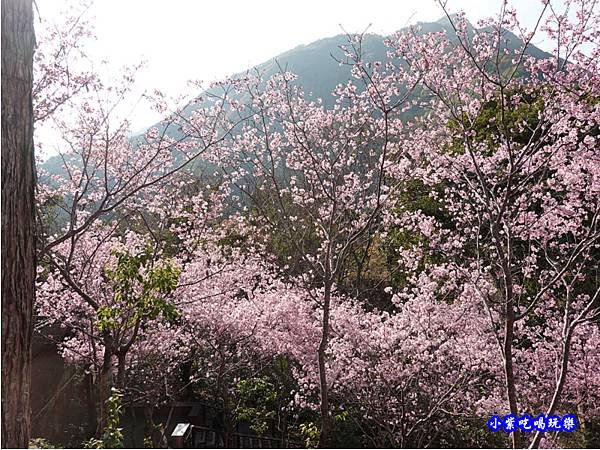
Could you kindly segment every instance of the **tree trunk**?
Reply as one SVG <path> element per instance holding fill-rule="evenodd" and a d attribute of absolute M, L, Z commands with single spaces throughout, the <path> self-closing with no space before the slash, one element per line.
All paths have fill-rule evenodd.
<path fill-rule="evenodd" d="M 120 390 L 124 389 L 125 385 L 125 380 L 126 358 L 126 353 L 121 351 L 117 355 L 118 360 L 117 371 L 117 388 Z"/>
<path fill-rule="evenodd" d="M 227 384 L 224 376 L 226 360 L 224 356 L 221 356 L 221 361 L 217 378 L 217 382 L 218 394 L 222 402 L 223 408 L 222 415 L 223 413 L 223 444 L 225 448 L 233 448 L 235 445 L 234 441 L 235 425 Z"/>
<path fill-rule="evenodd" d="M 546 413 L 546 417 L 554 414 L 557 407 L 558 407 L 568 372 L 568 367 L 570 352 L 570 346 L 573 329 L 568 329 L 564 338 L 562 350 L 562 358 L 559 378 L 556 385 L 552 400 Z M 537 431 L 534 436 L 529 448 L 538 448 L 542 437 L 541 433 Z M 566 323 L 564 327 L 567 327 Z"/>
<path fill-rule="evenodd" d="M 30 427 L 30 402 L 31 346 L 35 284 L 34 187 L 35 179 L 33 144 L 32 70 L 35 41 L 31 0 L 2 0 L 1 63 L 2 125 L 1 151 L 2 157 L 2 213 L 2 369 L 2 447 L 28 447 Z"/>
<path fill-rule="evenodd" d="M 500 222 L 501 217 L 496 217 L 492 224 L 492 234 L 497 243 L 498 252 L 501 256 L 502 277 L 501 281 L 504 286 L 504 299 L 505 303 L 504 320 L 504 339 L 502 349 L 503 365 L 505 380 L 506 396 L 508 403 L 510 413 L 516 416 L 519 416 L 516 382 L 514 372 L 514 366 L 513 343 L 515 336 L 515 319 L 516 321 L 514 290 L 514 285 L 511 265 L 512 255 L 512 241 L 508 242 L 506 248 L 502 248 L 499 243 L 502 242 L 502 237 L 496 224 Z M 522 448 L 521 435 L 517 426 L 515 431 L 511 433 L 512 448 Z"/>
<path fill-rule="evenodd" d="M 577 417 L 579 421 L 579 428 L 581 432 L 581 448 L 592 448 L 594 447 L 589 445 L 589 432 L 588 427 L 586 421 L 586 417 L 587 417 L 585 409 L 582 403 L 577 404 Z"/>
<path fill-rule="evenodd" d="M 227 409 L 224 413 L 224 442 L 223 444 L 225 448 L 234 448 L 237 446 L 235 440 L 235 421 L 233 417 L 232 412 Z"/>
<path fill-rule="evenodd" d="M 518 416 L 519 414 L 516 396 L 516 384 L 514 374 L 513 354 L 512 353 L 514 334 L 514 321 L 515 319 L 514 308 L 511 300 L 507 305 L 507 310 L 505 327 L 504 352 L 505 359 L 504 364 L 504 368 L 506 384 L 506 389 L 507 397 L 511 414 Z M 521 442 L 520 435 L 518 428 L 511 434 L 513 448 L 521 448 Z"/>
<path fill-rule="evenodd" d="M 96 406 L 96 387 L 94 382 L 93 375 L 90 373 L 85 375 L 86 393 L 87 408 L 88 424 L 88 436 L 91 437 L 95 434 L 98 427 L 98 418 Z"/>
<path fill-rule="evenodd" d="M 324 286 L 324 295 L 322 325 L 322 334 L 320 344 L 318 350 L 318 358 L 321 404 L 320 403 L 321 418 L 321 430 L 319 444 L 319 448 L 326 448 L 330 446 L 331 422 L 331 418 L 329 412 L 329 406 L 328 389 L 326 371 L 326 354 L 329 338 L 329 324 L 332 281 L 330 275 L 326 274 Z"/>
<path fill-rule="evenodd" d="M 107 424 L 107 402 L 110 396 L 110 381 L 112 370 L 112 363 L 113 349 L 111 341 L 104 338 L 105 346 L 102 365 L 99 377 L 99 395 L 100 417 L 99 426 L 97 430 L 97 436 L 100 437 Z"/>
<path fill-rule="evenodd" d="M 163 433 L 160 428 L 154 423 L 153 418 L 153 406 L 146 404 L 144 407 L 145 429 L 145 436 L 150 438 L 152 444 L 152 448 L 167 448 L 167 443 Z M 169 419 L 170 419 L 172 412 L 172 407 L 169 415 Z M 166 426 L 170 425 L 168 419 Z"/>

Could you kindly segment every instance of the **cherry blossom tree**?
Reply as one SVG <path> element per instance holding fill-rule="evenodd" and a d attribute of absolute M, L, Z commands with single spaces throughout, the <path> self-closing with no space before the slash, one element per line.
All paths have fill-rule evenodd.
<path fill-rule="evenodd" d="M 67 338 L 61 345 L 63 354 L 67 359 L 77 362 L 95 375 L 98 384 L 100 412 L 100 430 L 104 428 L 106 418 L 105 403 L 110 395 L 110 378 L 116 371 L 116 381 L 113 385 L 120 389 L 124 388 L 126 364 L 130 351 L 140 338 L 151 321 L 171 321 L 178 315 L 170 295 L 177 285 L 179 274 L 177 267 L 168 261 L 158 261 L 158 255 L 137 235 L 130 233 L 122 240 L 115 236 L 112 227 L 96 224 L 91 230 L 93 234 L 86 234 L 75 250 L 64 242 L 57 251 L 69 255 L 72 261 L 68 285 L 59 268 L 50 272 L 40 287 L 38 306 L 39 315 L 46 320 L 37 326 L 58 323 L 67 330 Z"/>
<path fill-rule="evenodd" d="M 102 407 L 111 381 L 145 403 L 176 399 L 187 387 L 223 406 L 224 444 L 231 445 L 241 399 L 239 382 L 261 378 L 277 360 L 289 361 L 293 383 L 280 387 L 280 414 L 320 415 L 319 445 L 332 445 L 335 421 L 351 420 L 367 445 L 411 447 L 442 444 L 455 437 L 452 427 L 469 423 L 478 428 L 489 414 L 565 411 L 576 408 L 581 420 L 598 417 L 599 311 L 600 184 L 598 167 L 600 20 L 595 1 L 566 1 L 574 15 L 543 1 L 535 30 L 523 30 L 507 2 L 498 16 L 473 28 L 462 15 L 448 15 L 448 31 L 426 34 L 415 28 L 390 37 L 387 61 L 366 61 L 362 49 L 363 35 L 350 36 L 337 62 L 350 67 L 353 79 L 335 88 L 332 108 L 303 91 L 292 74 L 283 69 L 267 81 L 253 73 L 216 83 L 192 104 L 172 108 L 159 92 L 151 97 L 165 120 L 134 137 L 122 109 L 136 75 L 125 70 L 122 84 L 103 83 L 92 71 L 69 77 L 68 55 L 85 58 L 74 43 L 87 36 L 79 18 L 70 21 L 74 41 L 57 29 L 53 57 L 38 56 L 38 63 L 48 76 L 39 78 L 38 115 L 62 134 L 61 172 L 39 172 L 38 199 L 40 232 L 39 313 L 48 323 L 61 323 L 70 331 L 60 348 L 64 357 L 97 375 Z M 400 281 L 391 279 L 379 299 L 356 288 L 366 259 L 385 246 Z M 531 42 L 540 31 L 556 42 L 556 54 L 541 59 L 531 53 Z M 513 447 L 557 444 L 539 434 L 512 434 Z M 210 174 L 201 178 L 190 170 L 200 160 Z M 177 374 L 185 365 L 186 380 L 178 384 Z M 482 446 L 480 435 L 463 439 Z"/>
<path fill-rule="evenodd" d="M 38 24 L 36 36 L 36 50 L 34 56 L 34 80 L 32 92 L 32 96 L 34 111 L 34 118 L 37 128 L 46 121 L 51 121 L 60 111 L 62 107 L 77 99 L 78 94 L 100 84 L 100 79 L 86 53 L 86 45 L 94 39 L 94 28 L 88 16 L 88 11 L 91 5 L 85 2 L 71 4 L 69 9 L 63 11 L 58 21 L 52 22 L 42 17 L 38 17 Z"/>
<path fill-rule="evenodd" d="M 35 113 L 38 125 L 48 126 L 60 136 L 58 152 L 61 164 L 50 171 L 39 168 L 37 185 L 39 260 L 44 268 L 68 286 L 87 306 L 86 312 L 102 322 L 102 315 L 106 316 L 107 299 L 99 301 L 88 277 L 106 275 L 102 265 L 107 262 L 114 245 L 133 228 L 141 228 L 156 245 L 160 238 L 155 234 L 166 230 L 164 220 L 155 227 L 150 221 L 160 217 L 159 206 L 173 199 L 162 197 L 168 192 L 186 188 L 191 178 L 188 169 L 203 152 L 221 140 L 236 123 L 231 122 L 223 106 L 228 94 L 226 87 L 219 92 L 217 86 L 208 100 L 195 99 L 205 107 L 191 115 L 182 106 L 169 108 L 167 99 L 159 92 L 147 96 L 164 116 L 164 120 L 140 135 L 133 136 L 127 118 L 127 106 L 138 68 L 124 69 L 121 81 L 101 80 L 95 69 L 77 71 L 87 62 L 84 41 L 94 36 L 84 20 L 84 12 L 76 11 L 75 15 L 67 15 L 65 25 L 47 28 L 46 40 L 42 40 L 36 58 L 36 82 L 34 88 Z M 109 398 L 107 380 L 113 351 L 106 338 L 113 340 L 112 323 L 107 315 L 104 368 L 101 372 L 101 399 Z M 145 271 L 151 258 L 149 253 L 128 254 L 121 248 L 120 258 Z M 130 342 L 120 344 L 122 360 L 137 338 L 137 326 L 134 319 Z M 103 279 L 104 293 L 117 289 L 116 280 Z M 128 269 L 124 266 L 112 274 L 122 279 Z M 114 300 L 123 293 L 114 292 L 107 297 Z M 42 142 L 38 149 L 45 152 L 48 142 Z M 44 291 L 41 302 L 47 301 L 48 293 Z M 146 310 L 138 318 L 147 318 Z"/>
<path fill-rule="evenodd" d="M 408 169 L 430 187 L 430 195 L 441 203 L 449 225 L 429 217 L 419 228 L 429 240 L 427 250 L 448 259 L 462 277 L 468 274 L 475 291 L 473 297 L 489 312 L 490 328 L 495 334 L 502 359 L 508 411 L 517 415 L 527 408 L 523 385 L 528 366 L 517 369 L 516 351 L 527 345 L 524 328 L 538 320 L 554 328 L 558 355 L 552 395 L 542 406 L 547 414 L 555 413 L 563 398 L 573 339 L 579 326 L 598 321 L 597 251 L 599 243 L 598 215 L 599 211 L 597 141 L 598 113 L 598 10 L 593 2 L 566 2 L 566 8 L 577 8 L 576 18 L 558 11 L 548 2 L 543 3 L 539 22 L 545 32 L 556 41 L 556 53 L 546 59 L 537 59 L 527 53 L 536 30 L 525 32 L 516 20 L 516 12 L 505 3 L 498 18 L 480 24 L 487 27 L 473 34 L 463 16 L 448 17 L 457 37 L 451 40 L 445 33 L 397 35 L 391 42 L 396 56 L 404 59 L 420 77 L 430 100 L 422 105 L 430 111 L 414 130 L 407 145 L 409 156 L 398 163 L 397 177 L 406 176 Z M 414 229 L 419 227 L 409 208 L 401 220 Z M 512 49 L 507 31 L 512 31 L 525 43 Z M 522 446 L 520 433 L 513 433 L 513 446 Z M 538 446 L 542 435 L 536 432 L 530 446 Z M 560 326 L 549 325 L 559 319 Z"/>
<path fill-rule="evenodd" d="M 363 61 L 359 38 L 350 40 L 351 46 L 344 49 L 344 59 L 339 63 L 351 65 L 357 81 L 341 85 L 332 94 L 336 97 L 334 109 L 327 109 L 321 99 L 313 99 L 294 84 L 294 75 L 283 70 L 267 81 L 250 75 L 238 89 L 248 100 L 246 105 L 232 105 L 247 117 L 235 134 L 225 141 L 212 156 L 239 195 L 240 210 L 251 208 L 250 221 L 257 229 L 257 235 L 280 235 L 288 247 L 287 262 L 297 268 L 298 279 L 310 300 L 322 310 L 321 337 L 318 349 L 321 421 L 321 445 L 327 445 L 332 428 L 326 367 L 329 341 L 331 300 L 337 289 L 336 284 L 345 274 L 351 252 L 359 248 L 368 247 L 380 222 L 380 215 L 394 186 L 386 176 L 389 162 L 398 152 L 403 127 L 399 114 L 411 92 L 413 80 L 401 73 L 388 72 L 378 66 L 374 67 Z"/>

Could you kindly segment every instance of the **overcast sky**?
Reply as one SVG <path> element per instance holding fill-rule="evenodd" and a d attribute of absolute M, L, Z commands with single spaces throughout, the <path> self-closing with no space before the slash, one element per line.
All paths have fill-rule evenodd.
<path fill-rule="evenodd" d="M 108 60 L 109 71 L 142 60 L 148 61 L 146 67 L 139 75 L 137 84 L 140 90 L 157 88 L 170 95 L 175 96 L 189 91 L 186 83 L 188 79 L 211 81 L 244 70 L 297 46 L 341 33 L 340 25 L 349 32 L 361 31 L 371 24 L 369 31 L 385 35 L 405 26 L 420 21 L 436 21 L 444 14 L 435 0 L 335 0 L 271 1 L 131 0 L 96 0 L 88 14 L 95 26 L 97 38 L 89 50 L 94 60 Z M 464 10 L 472 24 L 483 17 L 498 13 L 501 0 L 449 0 L 449 10 Z M 64 0 L 37 0 L 41 18 L 52 22 L 58 18 L 65 5 L 73 2 Z M 524 24 L 532 24 L 541 9 L 541 0 L 518 0 L 518 14 Z M 144 128 L 159 119 L 144 106 L 138 106 L 132 119 L 134 129 Z"/>

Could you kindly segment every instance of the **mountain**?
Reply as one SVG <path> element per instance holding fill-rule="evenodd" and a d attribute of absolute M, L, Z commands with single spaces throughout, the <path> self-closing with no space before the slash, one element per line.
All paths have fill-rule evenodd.
<path fill-rule="evenodd" d="M 258 71 L 267 79 L 279 71 L 280 67 L 295 73 L 298 77 L 296 82 L 303 86 L 305 92 L 310 93 L 317 98 L 322 98 L 326 106 L 330 106 L 332 102 L 331 92 L 339 83 L 345 83 L 351 76 L 349 66 L 340 66 L 333 57 L 342 58 L 342 53 L 338 46 L 347 44 L 347 36 L 341 34 L 333 37 L 324 38 L 307 45 L 302 45 L 281 54 L 257 66 Z M 385 61 L 388 48 L 384 43 L 386 37 L 375 34 L 366 34 L 363 41 L 363 54 L 365 61 Z M 454 33 L 449 20 L 445 17 L 435 22 L 427 23 L 417 23 L 422 33 L 447 31 L 451 37 Z M 506 47 L 510 49 L 518 48 L 522 43 L 517 36 L 505 30 L 504 38 Z M 62 162 L 57 155 L 48 159 L 43 165 L 48 170 L 55 174 Z M 549 54 L 534 46 L 530 46 L 527 53 L 537 58 L 548 58 Z M 196 109 L 202 107 L 202 103 L 191 102 L 183 113 L 190 114 Z M 469 26 L 469 34 L 477 31 L 474 27 Z M 177 134 L 176 130 L 169 130 L 169 134 Z M 245 74 L 241 72 L 232 77 L 239 77 Z"/>
<path fill-rule="evenodd" d="M 351 77 L 349 65 L 340 66 L 334 58 L 341 59 L 343 55 L 339 47 L 348 44 L 347 35 L 340 34 L 332 37 L 324 38 L 307 45 L 302 45 L 281 54 L 255 67 L 267 79 L 278 72 L 280 67 L 293 73 L 298 76 L 297 83 L 303 86 L 305 92 L 322 99 L 326 105 L 331 105 L 332 100 L 331 92 L 338 84 L 346 82 Z M 375 34 L 366 34 L 362 43 L 363 55 L 364 60 L 369 62 L 386 60 L 389 49 L 384 42 L 388 37 Z M 455 33 L 447 17 L 443 17 L 439 21 L 428 23 L 421 22 L 416 24 L 422 34 L 445 31 L 456 39 Z M 517 36 L 508 31 L 504 30 L 503 38 L 505 47 L 511 50 L 519 48 L 523 43 Z M 526 53 L 540 59 L 544 59 L 552 56 L 531 44 Z M 484 32 L 489 31 L 489 28 L 475 29 L 470 23 L 467 30 L 471 36 L 477 31 Z M 237 73 L 233 78 L 243 76 L 245 73 Z M 398 31 L 409 30 L 406 28 Z"/>

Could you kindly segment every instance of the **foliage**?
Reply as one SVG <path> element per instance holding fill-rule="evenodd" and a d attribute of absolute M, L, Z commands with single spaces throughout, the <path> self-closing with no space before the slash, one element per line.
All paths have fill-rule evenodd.
<path fill-rule="evenodd" d="M 28 448 L 33 449 L 51 449 L 56 448 L 55 446 L 45 439 L 43 438 L 31 438 L 29 442 Z"/>
<path fill-rule="evenodd" d="M 129 327 L 134 326 L 136 322 L 141 319 L 153 320 L 160 316 L 167 321 L 173 321 L 178 315 L 175 305 L 165 298 L 176 289 L 180 271 L 172 261 L 167 260 L 155 265 L 155 255 L 153 249 L 147 246 L 142 252 L 133 255 L 126 251 L 115 251 L 113 255 L 116 259 L 116 266 L 113 270 L 107 265 L 102 274 L 111 286 L 114 294 L 114 302 L 124 308 L 130 308 L 134 312 L 125 320 L 116 320 L 123 315 L 117 308 L 106 305 L 99 308 L 97 313 L 98 317 L 97 326 L 101 332 L 109 330 L 116 326 Z"/>
<path fill-rule="evenodd" d="M 254 378 L 238 381 L 237 388 L 241 401 L 241 405 L 236 409 L 236 413 L 238 420 L 246 422 L 250 424 L 250 429 L 255 432 L 258 436 L 262 436 L 268 431 L 269 423 L 276 415 L 274 403 L 277 397 L 277 393 L 273 384 L 265 377 L 260 378 Z"/>
<path fill-rule="evenodd" d="M 84 443 L 82 448 L 123 448 L 123 437 L 122 428 L 119 427 L 123 412 L 122 399 L 121 401 L 122 395 L 118 390 L 113 388 L 111 395 L 107 401 L 107 421 L 106 426 L 102 431 L 100 438 L 92 438 Z"/>
<path fill-rule="evenodd" d="M 319 442 L 320 434 L 320 430 L 318 426 L 313 422 L 305 423 L 300 424 L 299 428 L 301 433 L 304 438 L 304 443 L 306 448 L 315 448 Z"/>

